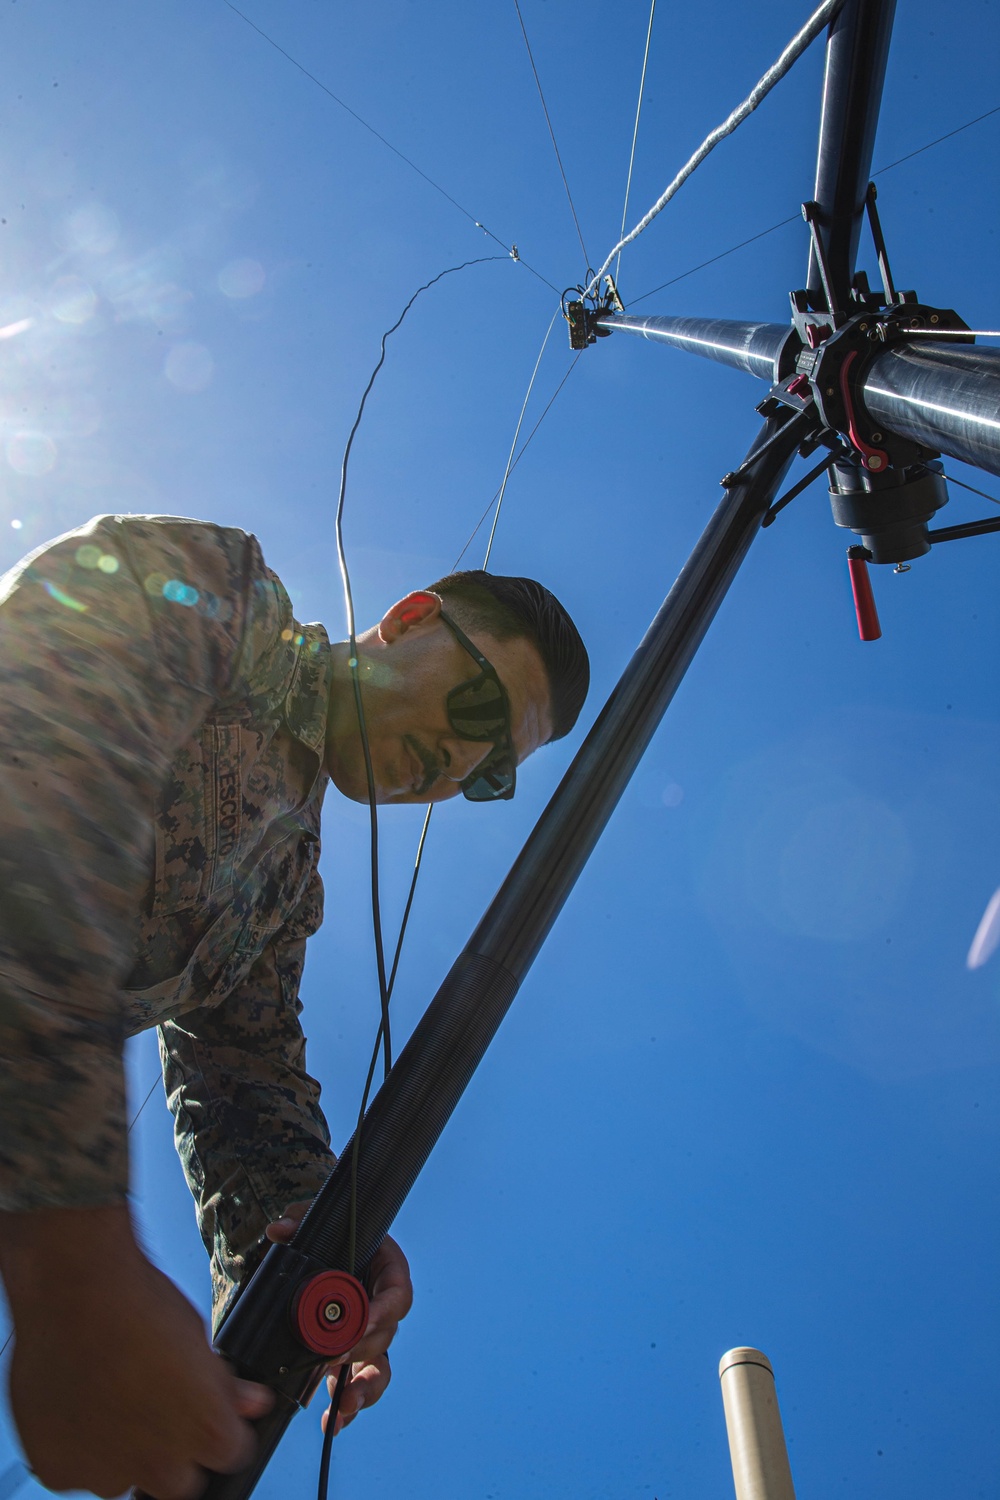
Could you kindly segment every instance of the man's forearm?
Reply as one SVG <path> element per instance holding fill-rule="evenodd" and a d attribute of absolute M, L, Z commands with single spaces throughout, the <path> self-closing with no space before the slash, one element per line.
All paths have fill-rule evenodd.
<path fill-rule="evenodd" d="M 34 1212 L 0 1214 L 0 1267 L 15 1320 L 39 1304 L 56 1313 L 57 1320 L 71 1315 L 80 1284 L 85 1284 L 90 1296 L 105 1284 L 111 1293 L 124 1266 L 131 1266 L 141 1254 L 135 1239 L 129 1211 L 124 1202 L 88 1208 L 38 1210 Z"/>

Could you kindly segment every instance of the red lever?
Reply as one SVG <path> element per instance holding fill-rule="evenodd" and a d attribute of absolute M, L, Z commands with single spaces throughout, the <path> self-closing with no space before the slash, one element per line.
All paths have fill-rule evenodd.
<path fill-rule="evenodd" d="M 861 546 L 853 546 L 848 549 L 847 556 L 859 632 L 861 641 L 874 641 L 882 636 L 867 565 L 868 550 Z"/>

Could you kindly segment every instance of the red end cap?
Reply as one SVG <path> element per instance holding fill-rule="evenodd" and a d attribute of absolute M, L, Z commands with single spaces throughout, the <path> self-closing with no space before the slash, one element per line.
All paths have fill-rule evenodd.
<path fill-rule="evenodd" d="M 313 1352 L 327 1359 L 333 1359 L 349 1352 L 360 1340 L 368 1323 L 369 1303 L 364 1287 L 353 1276 L 341 1271 L 323 1271 L 304 1283 L 296 1296 L 292 1310 L 293 1329 L 301 1342 Z"/>
<path fill-rule="evenodd" d="M 860 639 L 864 641 L 873 641 L 879 639 L 882 634 L 867 566 L 866 549 L 859 546 L 849 548 L 847 556 Z"/>

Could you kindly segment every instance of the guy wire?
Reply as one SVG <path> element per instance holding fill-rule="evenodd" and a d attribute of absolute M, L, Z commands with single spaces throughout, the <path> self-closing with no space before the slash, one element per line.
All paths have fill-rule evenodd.
<path fill-rule="evenodd" d="M 510 469 L 511 473 L 520 461 L 551 407 L 580 359 L 580 353 L 577 353 L 563 375 L 559 383 L 513 461 Z M 499 488 L 488 503 L 476 525 L 453 564 L 452 571 L 455 571 L 501 493 Z"/>
<path fill-rule="evenodd" d="M 624 237 L 637 139 L 651 39 L 652 29 L 655 12 L 656 0 L 652 0 L 646 39 L 632 141 L 629 162 L 620 230 L 620 237 Z M 614 279 L 617 283 L 620 270 L 621 252 L 619 250 Z"/>
<path fill-rule="evenodd" d="M 542 358 L 554 325 L 561 312 L 561 304 L 554 312 L 541 345 L 528 385 L 516 426 L 497 500 L 496 511 L 490 533 L 482 567 L 485 572 L 487 568 L 507 484 L 513 465 L 515 450 L 526 410 Z"/>
<path fill-rule="evenodd" d="M 635 298 L 630 299 L 627 305 L 631 307 L 660 291 L 694 274 L 700 270 L 789 224 L 801 222 L 801 214 L 795 214 L 746 239 Z M 877 177 L 927 151 L 992 116 L 1000 112 L 1000 104 L 966 122 L 952 130 L 876 170 L 871 176 Z"/>
<path fill-rule="evenodd" d="M 567 197 L 586 265 L 590 262 L 570 189 L 547 106 L 518 1 L 514 0 L 514 4 L 543 111 Z"/>
<path fill-rule="evenodd" d="M 588 284 L 583 297 L 592 295 L 619 252 L 628 244 L 636 240 L 720 142 L 741 125 L 786 74 L 840 7 L 844 0 L 824 0 L 757 82 L 749 94 L 704 140 L 652 206 L 632 230 L 622 236 Z"/>
<path fill-rule="evenodd" d="M 475 226 L 504 249 L 510 257 L 523 265 L 533 275 L 555 291 L 556 287 L 519 255 L 511 255 L 512 246 L 508 245 L 480 221 L 457 200 L 357 112 L 243 12 L 230 0 L 222 0 L 225 4 L 265 41 L 350 115 L 363 127 L 448 201 Z"/>
<path fill-rule="evenodd" d="M 1000 499 L 970 485 L 950 474 L 942 474 L 947 482 L 955 484 L 997 505 L 1000 505 Z"/>

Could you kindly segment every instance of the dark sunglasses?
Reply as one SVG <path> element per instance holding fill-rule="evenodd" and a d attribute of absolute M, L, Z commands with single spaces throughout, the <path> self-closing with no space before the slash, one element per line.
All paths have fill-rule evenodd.
<path fill-rule="evenodd" d="M 476 802 L 509 799 L 515 794 L 516 762 L 511 736 L 509 699 L 495 669 L 451 618 L 442 609 L 440 618 L 479 667 L 479 674 L 450 690 L 447 696 L 447 711 L 452 730 L 462 738 L 474 742 L 493 742 L 494 749 L 460 784 L 465 799 Z"/>

